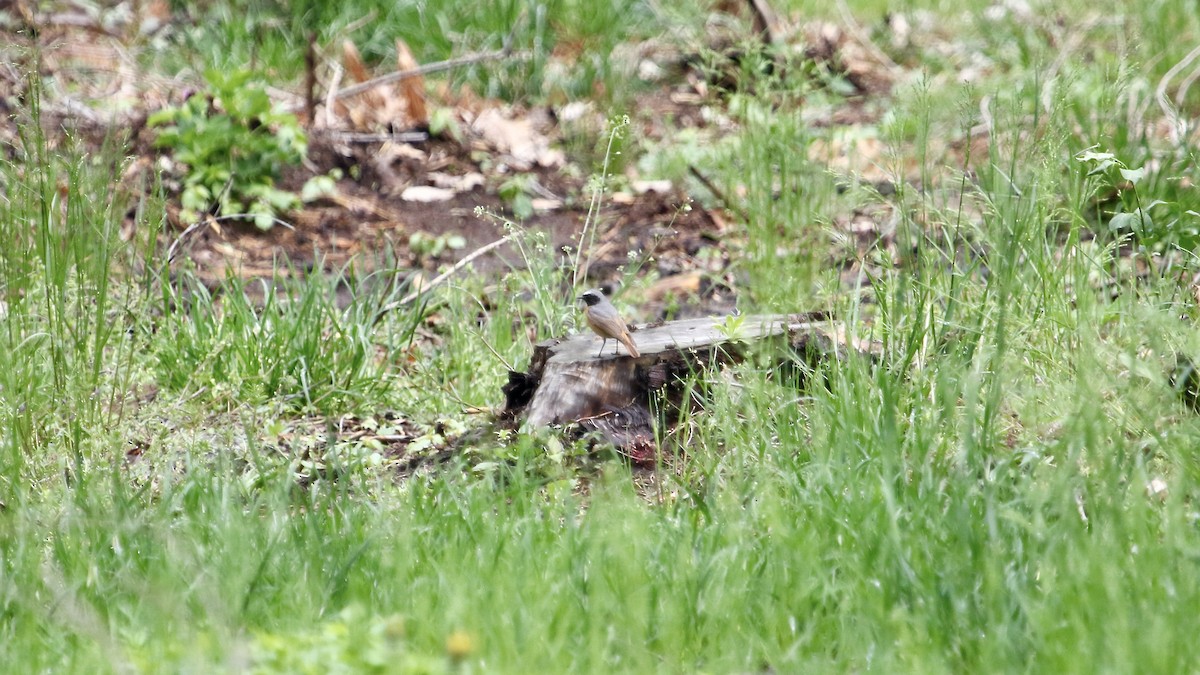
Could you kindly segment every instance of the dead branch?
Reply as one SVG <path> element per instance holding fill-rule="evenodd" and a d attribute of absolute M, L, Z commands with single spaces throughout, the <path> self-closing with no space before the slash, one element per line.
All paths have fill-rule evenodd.
<path fill-rule="evenodd" d="M 323 109 L 325 126 L 328 128 L 333 128 L 335 124 L 334 109 L 334 102 L 344 71 L 340 64 L 334 63 L 332 80 L 327 92 L 325 104 Z"/>
<path fill-rule="evenodd" d="M 347 143 L 378 143 L 385 142 L 406 143 L 410 144 L 423 142 L 429 140 L 429 134 L 425 132 L 368 133 L 364 132 L 330 131 L 326 134 L 330 140 Z"/>
<path fill-rule="evenodd" d="M 1167 89 L 1174 78 L 1200 56 L 1200 46 L 1197 46 L 1167 71 L 1160 80 L 1155 90 L 1155 98 L 1170 126 L 1171 142 L 1180 143 L 1183 138 L 1186 124 L 1175 107 L 1171 103 L 1167 95 Z"/>
<path fill-rule="evenodd" d="M 382 85 L 453 69 L 464 66 L 488 61 L 508 59 L 523 60 L 531 57 L 533 53 L 525 51 L 514 53 L 513 44 L 517 30 L 523 23 L 525 15 L 523 10 L 506 37 L 500 50 L 488 52 L 479 52 L 438 62 L 426 64 L 419 67 L 402 70 L 387 74 L 365 81 L 342 90 L 334 96 L 338 100 L 356 95 Z"/>
<path fill-rule="evenodd" d="M 849 8 L 844 0 L 837 0 L 837 7 L 842 19 L 851 35 L 867 50 L 873 55 L 876 59 L 888 72 L 891 77 L 895 78 L 904 70 L 874 42 L 869 35 L 855 19 Z"/>
<path fill-rule="evenodd" d="M 688 169 L 689 173 L 695 178 L 707 189 L 713 194 L 722 205 L 726 209 L 740 217 L 744 221 L 749 221 L 749 215 L 747 211 L 736 204 L 719 188 L 693 165 L 689 164 Z"/>
<path fill-rule="evenodd" d="M 507 49 L 502 49 L 496 51 L 472 54 L 443 61 L 423 65 L 417 68 L 389 73 L 343 89 L 335 95 L 335 99 L 340 100 L 368 91 L 379 86 L 453 69 L 464 66 L 489 61 L 508 59 L 525 59 L 531 56 L 531 52 L 513 52 Z"/>
<path fill-rule="evenodd" d="M 425 285 L 413 291 L 403 298 L 397 301 L 389 303 L 381 308 L 375 320 L 380 320 L 383 315 L 413 302 L 439 285 L 479 257 L 510 241 L 520 233 L 512 232 L 504 237 L 479 248 L 464 257 L 448 270 L 444 272 Z"/>
<path fill-rule="evenodd" d="M 767 0 L 748 0 L 753 16 L 753 25 L 756 33 L 766 39 L 767 43 L 772 47 L 778 48 L 784 45 L 785 39 L 776 13 Z"/>

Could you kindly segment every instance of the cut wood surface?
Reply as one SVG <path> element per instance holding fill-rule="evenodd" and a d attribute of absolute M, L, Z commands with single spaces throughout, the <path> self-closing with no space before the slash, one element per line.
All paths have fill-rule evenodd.
<path fill-rule="evenodd" d="M 655 436 L 649 406 L 652 395 L 662 391 L 669 400 L 672 386 L 686 375 L 741 360 L 750 346 L 777 337 L 781 343 L 779 361 L 790 361 L 798 350 L 810 354 L 814 345 L 822 355 L 834 350 L 833 329 L 828 320 L 814 320 L 814 315 L 756 315 L 734 318 L 714 317 L 680 320 L 642 327 L 630 333 L 641 355 L 636 359 L 610 339 L 600 355 L 601 339 L 589 331 L 537 344 L 526 373 L 510 372 L 510 382 L 503 388 L 507 398 L 504 414 L 508 419 L 534 426 L 578 423 L 587 430 L 598 430 L 614 444 L 638 458 L 648 451 L 652 459 Z"/>

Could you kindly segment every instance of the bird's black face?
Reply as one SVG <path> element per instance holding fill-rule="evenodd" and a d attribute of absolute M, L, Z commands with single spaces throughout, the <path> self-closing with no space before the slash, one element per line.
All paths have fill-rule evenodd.
<path fill-rule="evenodd" d="M 604 297 L 599 290 L 589 290 L 582 294 L 578 299 L 582 301 L 588 306 L 594 306 L 599 304 L 604 301 Z"/>

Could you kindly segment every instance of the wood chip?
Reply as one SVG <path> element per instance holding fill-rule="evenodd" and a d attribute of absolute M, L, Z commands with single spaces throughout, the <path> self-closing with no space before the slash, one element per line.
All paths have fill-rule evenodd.
<path fill-rule="evenodd" d="M 447 201 L 453 199 L 456 194 L 455 190 L 430 186 L 412 186 L 407 188 L 401 193 L 400 197 L 403 201 L 429 203 Z"/>

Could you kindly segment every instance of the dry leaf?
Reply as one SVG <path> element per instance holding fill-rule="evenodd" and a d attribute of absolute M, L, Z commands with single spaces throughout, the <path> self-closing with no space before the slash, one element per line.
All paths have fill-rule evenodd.
<path fill-rule="evenodd" d="M 413 126 L 422 127 L 428 127 L 428 116 L 425 98 L 425 80 L 423 76 L 417 76 L 400 81 L 397 85 L 400 94 L 406 103 L 408 116 Z M 397 66 L 400 71 L 408 71 L 417 69 L 419 65 L 405 42 L 397 37 L 396 43 L 397 55 Z"/>
<path fill-rule="evenodd" d="M 472 123 L 472 130 L 496 151 L 509 155 L 518 170 L 526 170 L 536 165 L 544 167 L 555 167 L 564 163 L 565 157 L 561 151 L 551 149 L 549 140 L 534 129 L 532 123 L 527 120 L 512 120 L 505 118 L 498 109 L 492 108 L 482 112 Z"/>
<path fill-rule="evenodd" d="M 351 40 L 345 40 L 342 45 L 343 53 L 343 64 L 346 70 L 356 82 L 360 83 L 369 80 L 370 76 L 366 69 L 356 45 Z M 368 91 L 363 94 L 364 98 L 368 97 L 372 92 Z"/>
<path fill-rule="evenodd" d="M 337 103 L 336 111 L 338 115 L 349 119 L 351 128 L 360 131 L 378 131 L 407 128 L 413 126 L 409 121 L 410 105 L 397 91 L 400 85 L 393 87 L 378 86 Z M 343 64 L 353 80 L 360 84 L 372 79 L 356 47 L 350 40 L 343 41 Z M 422 114 L 424 114 L 422 94 Z"/>

